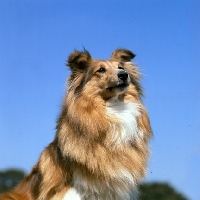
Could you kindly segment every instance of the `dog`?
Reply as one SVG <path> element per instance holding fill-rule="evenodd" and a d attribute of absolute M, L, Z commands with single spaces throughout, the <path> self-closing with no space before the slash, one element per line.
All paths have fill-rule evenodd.
<path fill-rule="evenodd" d="M 125 49 L 116 49 L 112 54 L 110 59 L 105 60 L 93 59 L 88 51 L 84 49 L 83 51 L 74 50 L 68 57 L 67 65 L 71 72 L 68 81 L 67 92 L 64 98 L 61 113 L 57 121 L 56 134 L 53 142 L 48 145 L 42 153 L 37 164 L 33 168 L 29 175 L 12 191 L 1 195 L 0 200 L 110 200 L 129 200 L 137 197 L 137 186 L 145 175 L 149 152 L 149 142 L 152 132 L 147 112 L 141 100 L 143 93 L 140 83 L 140 74 L 138 69 L 135 64 L 131 61 L 136 55 L 129 50 Z"/>

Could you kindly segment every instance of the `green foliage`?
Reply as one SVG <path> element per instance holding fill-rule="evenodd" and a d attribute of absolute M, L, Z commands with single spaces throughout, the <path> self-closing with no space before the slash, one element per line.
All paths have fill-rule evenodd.
<path fill-rule="evenodd" d="M 187 198 L 185 197 L 174 189 L 174 188 L 167 183 L 163 183 L 155 182 L 153 183 L 145 183 L 140 185 L 139 190 L 139 196 L 138 200 L 187 200 Z"/>
<path fill-rule="evenodd" d="M 8 169 L 10 170 L 0 171 L 0 193 L 3 192 L 7 191 L 13 188 L 24 178 L 25 174 L 23 171 L 15 169 Z"/>

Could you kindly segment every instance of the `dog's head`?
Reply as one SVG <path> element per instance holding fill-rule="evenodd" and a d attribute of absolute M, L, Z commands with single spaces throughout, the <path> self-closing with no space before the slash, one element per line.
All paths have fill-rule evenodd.
<path fill-rule="evenodd" d="M 69 91 L 73 90 L 75 94 L 79 94 L 84 91 L 92 92 L 101 95 L 104 99 L 108 99 L 115 96 L 125 93 L 129 85 L 132 84 L 139 93 L 141 93 L 141 88 L 139 84 L 139 76 L 138 71 L 135 65 L 131 61 L 135 56 L 131 51 L 124 49 L 116 49 L 112 54 L 110 59 L 104 60 L 92 59 L 92 58 L 88 51 L 85 50 L 82 52 L 76 50 L 70 55 L 68 59 L 67 64 L 69 66 L 72 73 L 69 78 Z"/>

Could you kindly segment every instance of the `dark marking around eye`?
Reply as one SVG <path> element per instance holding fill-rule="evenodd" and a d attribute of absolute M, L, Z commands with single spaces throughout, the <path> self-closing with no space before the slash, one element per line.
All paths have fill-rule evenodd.
<path fill-rule="evenodd" d="M 102 67 L 98 70 L 96 71 L 100 73 L 105 73 L 106 69 Z"/>
<path fill-rule="evenodd" d="M 118 69 L 120 69 L 124 70 L 124 68 L 120 66 L 118 66 Z"/>

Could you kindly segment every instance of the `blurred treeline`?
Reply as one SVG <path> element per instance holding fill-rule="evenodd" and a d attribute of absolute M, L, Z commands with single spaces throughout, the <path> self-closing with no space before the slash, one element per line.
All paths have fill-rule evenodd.
<path fill-rule="evenodd" d="M 139 186 L 139 196 L 138 200 L 188 200 L 184 195 L 178 192 L 171 186 L 167 183 L 153 182 L 151 183 L 147 182 L 149 183 L 144 183 Z M 13 188 L 24 178 L 25 174 L 22 170 L 14 169 L 7 169 L 9 170 L 1 171 L 0 172 L 0 193 L 8 191 Z"/>

